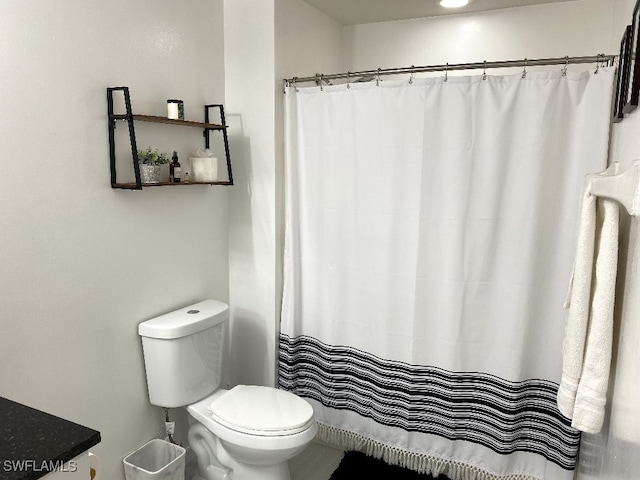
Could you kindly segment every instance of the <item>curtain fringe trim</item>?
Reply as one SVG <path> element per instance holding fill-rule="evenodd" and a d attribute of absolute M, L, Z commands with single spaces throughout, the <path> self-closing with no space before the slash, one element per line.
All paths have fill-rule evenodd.
<path fill-rule="evenodd" d="M 536 477 L 524 474 L 518 474 L 498 475 L 466 463 L 441 458 L 425 453 L 412 452 L 396 447 L 390 446 L 362 435 L 318 422 L 318 430 L 317 439 L 325 443 L 349 450 L 355 450 L 384 461 L 389 464 L 396 465 L 422 473 L 426 473 L 436 477 L 442 474 L 453 480 L 541 480 Z"/>

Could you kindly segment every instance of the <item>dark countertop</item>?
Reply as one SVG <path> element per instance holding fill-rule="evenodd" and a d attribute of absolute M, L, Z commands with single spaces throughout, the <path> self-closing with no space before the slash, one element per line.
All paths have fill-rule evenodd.
<path fill-rule="evenodd" d="M 88 450 L 101 441 L 100 432 L 4 398 L 0 397 L 0 480 L 34 480 L 42 477 L 50 472 L 46 469 L 51 466 L 55 469 Z"/>

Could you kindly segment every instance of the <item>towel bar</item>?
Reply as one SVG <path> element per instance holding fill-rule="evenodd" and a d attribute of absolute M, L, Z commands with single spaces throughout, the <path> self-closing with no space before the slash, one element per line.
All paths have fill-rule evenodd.
<path fill-rule="evenodd" d="M 624 206 L 630 215 L 637 216 L 640 212 L 640 189 L 637 188 L 640 181 L 640 160 L 633 160 L 625 171 L 618 173 L 619 167 L 619 163 L 615 162 L 605 171 L 600 174 L 593 175 L 591 178 L 591 193 L 596 196 L 612 199 L 618 202 Z"/>

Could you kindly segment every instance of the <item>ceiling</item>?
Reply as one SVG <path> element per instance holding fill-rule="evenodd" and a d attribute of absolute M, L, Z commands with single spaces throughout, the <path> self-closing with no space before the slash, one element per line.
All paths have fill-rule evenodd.
<path fill-rule="evenodd" d="M 472 0 L 466 7 L 455 9 L 446 9 L 439 6 L 438 0 L 302 0 L 343 25 L 352 25 L 419 18 L 455 14 L 486 11 L 514 7 L 554 3 L 573 0 Z"/>

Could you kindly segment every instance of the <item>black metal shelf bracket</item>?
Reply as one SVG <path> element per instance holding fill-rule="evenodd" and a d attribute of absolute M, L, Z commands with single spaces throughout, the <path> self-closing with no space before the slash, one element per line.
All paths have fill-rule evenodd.
<path fill-rule="evenodd" d="M 129 91 L 128 87 L 113 87 L 107 88 L 108 118 L 110 153 L 111 188 L 120 188 L 141 190 L 142 186 L 137 150 L 136 138 L 132 111 Z M 135 184 L 118 183 L 117 178 L 116 166 L 115 135 L 116 123 L 118 119 L 127 121 L 128 125 L 132 156 L 135 179 Z M 122 91 L 124 96 L 126 115 L 114 115 L 113 95 L 113 91 Z"/>
<path fill-rule="evenodd" d="M 225 155 L 228 174 L 228 181 L 227 185 L 234 185 L 230 157 L 229 144 L 227 130 L 225 127 L 222 131 L 225 151 Z M 210 119 L 209 110 L 212 108 L 219 108 L 220 123 L 226 126 L 226 120 L 224 110 L 224 106 L 221 104 L 209 104 L 204 106 L 205 123 L 210 123 Z M 209 135 L 212 129 L 205 129 L 203 133 L 205 140 L 205 148 L 210 148 L 210 139 Z"/>

